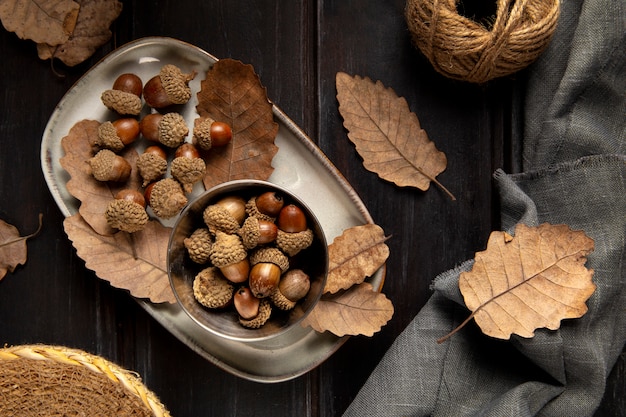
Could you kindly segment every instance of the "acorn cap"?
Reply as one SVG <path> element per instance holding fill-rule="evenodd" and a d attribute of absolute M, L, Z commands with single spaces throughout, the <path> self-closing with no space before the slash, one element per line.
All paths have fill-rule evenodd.
<path fill-rule="evenodd" d="M 132 168 L 126 160 L 109 149 L 102 149 L 96 153 L 96 155 L 88 160 L 90 166 L 92 171 L 92 175 L 99 181 L 126 181 L 130 175 Z"/>
<path fill-rule="evenodd" d="M 191 193 L 195 183 L 201 180 L 204 176 L 206 169 L 205 161 L 201 158 L 177 157 L 172 160 L 170 167 L 171 175 L 182 184 L 183 190 L 187 193 Z"/>
<path fill-rule="evenodd" d="M 254 329 L 259 328 L 265 324 L 269 318 L 272 310 L 270 302 L 268 299 L 264 298 L 265 299 L 261 299 L 259 306 L 259 312 L 257 316 L 252 319 L 248 320 L 244 319 L 240 317 L 239 322 L 245 327 Z"/>
<path fill-rule="evenodd" d="M 273 247 L 265 247 L 255 250 L 250 256 L 250 262 L 252 266 L 258 263 L 272 263 L 276 265 L 280 268 L 283 273 L 289 269 L 289 259 L 282 251 L 277 248 Z"/>
<path fill-rule="evenodd" d="M 175 180 L 170 178 L 166 178 L 158 181 L 153 185 L 150 194 L 150 199 L 149 203 L 155 213 L 158 217 L 167 219 L 172 217 L 179 213 L 182 208 L 187 204 L 188 200 L 184 194 L 181 185 Z"/>
<path fill-rule="evenodd" d="M 286 298 L 280 291 L 277 286 L 271 294 L 270 298 L 273 304 L 280 309 L 286 311 L 290 310 L 294 308 L 297 302 L 292 301 Z"/>
<path fill-rule="evenodd" d="M 163 88 L 165 91 L 170 101 L 174 104 L 184 104 L 188 102 L 191 96 L 191 90 L 188 84 L 194 77 L 195 79 L 196 72 L 194 71 L 188 74 L 184 74 L 176 65 L 168 64 L 162 67 L 159 74 Z"/>
<path fill-rule="evenodd" d="M 189 130 L 182 115 L 175 112 L 171 112 L 163 115 L 158 124 L 158 138 L 159 142 L 166 146 L 173 148 L 177 147 L 182 144 L 185 138 L 188 134 Z"/>
<path fill-rule="evenodd" d="M 263 220 L 274 221 L 275 219 L 276 218 L 272 217 L 260 212 L 257 207 L 256 202 L 256 196 L 253 196 L 247 201 L 246 206 L 246 213 L 251 217 L 257 217 L 258 219 Z"/>
<path fill-rule="evenodd" d="M 223 308 L 229 304 L 234 294 L 234 286 L 228 280 L 223 277 L 217 268 L 213 267 L 208 267 L 198 273 L 195 277 L 193 283 L 193 293 L 196 300 L 205 307 L 212 308 Z"/>
<path fill-rule="evenodd" d="M 213 242 L 211 234 L 207 228 L 198 228 L 188 237 L 183 240 L 183 244 L 187 251 L 189 256 L 192 261 L 201 264 L 208 262 L 212 249 Z"/>
<path fill-rule="evenodd" d="M 221 231 L 230 234 L 236 234 L 240 227 L 239 223 L 227 209 L 220 205 L 213 204 L 208 206 L 207 206 L 203 212 L 203 220 L 212 232 Z"/>
<path fill-rule="evenodd" d="M 276 245 L 289 256 L 294 256 L 302 250 L 307 248 L 313 243 L 313 233 L 310 228 L 300 232 L 288 233 L 279 229 L 276 240 Z"/>
<path fill-rule="evenodd" d="M 117 199 L 110 201 L 105 212 L 105 217 L 108 225 L 113 228 L 130 233 L 133 233 L 142 230 L 148 222 L 149 218 L 143 206 L 132 201 L 123 199 Z"/>
<path fill-rule="evenodd" d="M 101 148 L 109 149 L 115 152 L 121 151 L 125 146 L 121 139 L 118 135 L 115 127 L 111 121 L 105 121 L 98 126 L 97 133 L 97 140 L 95 141 L 95 145 Z"/>
<path fill-rule="evenodd" d="M 134 94 L 125 91 L 109 89 L 104 91 L 101 95 L 101 100 L 105 106 L 121 115 L 139 115 L 142 108 L 141 98 Z"/>
<path fill-rule="evenodd" d="M 212 118 L 206 117 L 199 117 L 194 120 L 193 137 L 193 143 L 203 150 L 207 150 L 211 149 L 212 145 L 211 135 L 210 134 L 211 126 L 214 121 Z"/>
<path fill-rule="evenodd" d="M 218 230 L 215 236 L 215 240 L 212 247 L 212 252 L 210 256 L 210 259 L 213 265 L 219 268 L 234 264 L 247 258 L 247 253 L 239 237 L 234 234 L 229 234 Z"/>
<path fill-rule="evenodd" d="M 167 160 L 159 156 L 152 153 L 142 153 L 138 158 L 136 164 L 139 173 L 143 179 L 142 187 L 146 187 L 151 182 L 160 178 L 167 172 Z"/>
<path fill-rule="evenodd" d="M 259 218 L 252 216 L 254 217 L 247 217 L 241 227 L 237 232 L 241 238 L 243 244 L 246 249 L 252 249 L 258 245 L 259 238 L 261 234 L 259 226 Z"/>

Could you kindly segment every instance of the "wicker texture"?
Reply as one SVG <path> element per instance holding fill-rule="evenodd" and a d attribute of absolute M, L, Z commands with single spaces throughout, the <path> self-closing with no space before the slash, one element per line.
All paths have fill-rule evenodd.
<path fill-rule="evenodd" d="M 169 413 L 154 394 L 145 388 L 138 376 L 115 365 L 107 360 L 78 350 L 55 346 L 37 345 L 24 345 L 0 349 L 0 416 L 62 416 L 66 417 L 79 416 L 143 416 L 170 417 Z"/>

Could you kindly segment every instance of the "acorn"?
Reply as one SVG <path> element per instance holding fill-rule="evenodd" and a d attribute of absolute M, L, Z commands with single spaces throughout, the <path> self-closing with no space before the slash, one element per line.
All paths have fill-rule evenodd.
<path fill-rule="evenodd" d="M 270 296 L 279 283 L 281 275 L 289 269 L 289 260 L 286 255 L 276 248 L 272 247 L 265 247 L 256 250 L 250 256 L 250 260 L 251 268 L 249 276 L 249 285 L 252 292 L 257 298 L 264 298 Z"/>
<path fill-rule="evenodd" d="M 214 266 L 218 267 L 225 277 L 232 282 L 237 283 L 245 282 L 248 278 L 250 270 L 250 265 L 246 251 L 239 237 L 234 234 L 229 234 L 218 230 L 215 235 L 215 240 L 212 247 L 212 251 L 210 257 L 211 262 Z"/>
<path fill-rule="evenodd" d="M 196 300 L 205 307 L 214 309 L 219 308 L 223 308 L 229 305 L 233 297 L 234 287 L 219 271 L 216 267 L 208 267 L 199 272 L 195 277 L 193 283 L 193 295 Z"/>
<path fill-rule="evenodd" d="M 150 184 L 146 189 L 147 200 L 155 215 L 161 218 L 166 219 L 170 218 L 178 214 L 183 207 L 187 204 L 188 200 L 184 194 L 181 186 L 176 180 L 169 178 L 165 178 Z"/>
<path fill-rule="evenodd" d="M 232 129 L 226 122 L 218 122 L 209 117 L 199 117 L 194 120 L 194 125 L 192 138 L 192 142 L 202 150 L 208 150 L 214 147 L 226 146 L 232 139 Z"/>
<path fill-rule="evenodd" d="M 271 305 L 268 299 L 261 299 L 259 303 L 259 310 L 258 315 L 251 319 L 245 319 L 241 317 L 239 319 L 240 324 L 247 328 L 255 329 L 261 327 L 267 322 L 271 315 L 272 310 Z"/>
<path fill-rule="evenodd" d="M 106 90 L 101 94 L 101 100 L 105 106 L 121 115 L 132 115 L 136 116 L 140 114 L 142 107 L 141 97 L 142 93 L 142 81 L 136 74 L 128 73 L 119 75 L 113 84 L 112 89 Z"/>
<path fill-rule="evenodd" d="M 182 144 L 189 131 L 183 116 L 175 112 L 171 112 L 163 115 L 158 113 L 152 113 L 145 116 L 140 123 L 140 131 L 144 138 L 151 141 L 160 143 L 170 148 L 176 148 Z"/>
<path fill-rule="evenodd" d="M 147 223 L 149 219 L 145 209 L 145 201 L 142 194 L 135 190 L 124 189 L 117 193 L 114 200 L 110 201 L 105 211 L 105 217 L 108 225 L 113 228 L 130 233 L 134 233 L 143 229 Z"/>
<path fill-rule="evenodd" d="M 102 149 L 96 153 L 96 155 L 88 160 L 89 165 L 91 166 L 92 174 L 96 180 L 106 182 L 106 181 L 121 182 L 126 181 L 130 176 L 132 168 L 128 161 L 122 157 L 107 149 Z"/>
<path fill-rule="evenodd" d="M 250 320 L 255 318 L 259 312 L 260 303 L 260 299 L 254 296 L 251 291 L 248 287 L 240 287 L 235 293 L 233 297 L 233 302 L 234 306 L 240 317 L 246 320 Z"/>
<path fill-rule="evenodd" d="M 197 229 L 188 237 L 183 240 L 183 244 L 186 249 L 191 260 L 196 263 L 203 264 L 209 261 L 212 250 L 213 240 L 208 228 L 204 227 Z"/>
<path fill-rule="evenodd" d="M 279 193 L 272 191 L 262 193 L 261 195 L 251 197 L 246 203 L 246 213 L 251 217 L 256 217 L 263 220 L 271 221 L 273 222 L 284 205 L 284 201 L 282 197 Z M 258 205 L 260 202 L 260 209 Z"/>
<path fill-rule="evenodd" d="M 290 310 L 294 308 L 298 301 L 306 296 L 310 289 L 310 278 L 302 269 L 290 269 L 283 274 L 278 285 L 274 290 L 270 296 L 273 304 L 281 310 Z"/>
<path fill-rule="evenodd" d="M 268 191 L 261 194 L 255 198 L 255 203 L 258 211 L 266 215 L 274 218 L 277 217 L 284 205 L 284 200 L 283 196 L 279 193 L 275 191 Z"/>
<path fill-rule="evenodd" d="M 242 197 L 236 196 L 227 196 L 217 202 L 206 207 L 203 212 L 203 220 L 212 232 L 219 230 L 223 231 L 227 233 L 234 234 L 238 231 L 245 218 L 246 213 L 245 208 L 245 201 Z"/>
<path fill-rule="evenodd" d="M 156 109 L 161 109 L 176 104 L 184 104 L 188 102 L 191 97 L 191 90 L 188 84 L 197 74 L 195 70 L 187 74 L 183 73 L 180 68 L 172 64 L 167 64 L 162 67 L 158 75 L 151 78 L 145 85 L 143 89 L 144 98 L 147 104 Z"/>
<path fill-rule="evenodd" d="M 297 206 L 293 204 L 289 204 L 281 209 L 277 219 L 278 231 L 276 241 L 276 246 L 290 256 L 294 256 L 302 250 L 307 248 L 312 244 L 314 236 L 312 230 L 307 227 L 307 221 L 304 212 Z"/>
<path fill-rule="evenodd" d="M 171 175 L 180 182 L 185 193 L 191 193 L 193 189 L 193 185 L 203 179 L 206 171 L 206 165 L 204 160 L 199 156 L 199 152 L 193 144 L 189 143 L 184 143 L 177 148 L 174 159 L 172 160 L 170 168 Z"/>
<path fill-rule="evenodd" d="M 112 121 L 105 121 L 98 126 L 97 132 L 97 136 L 91 145 L 94 147 L 109 149 L 115 152 L 119 152 L 138 138 L 140 132 L 139 123 L 135 118 L 123 118 Z"/>
<path fill-rule="evenodd" d="M 273 221 L 264 220 L 253 216 L 251 217 L 247 217 L 238 232 L 237 232 L 241 238 L 243 244 L 246 249 L 252 249 L 259 245 L 267 244 L 272 242 L 276 239 L 278 230 L 276 225 Z"/>
<path fill-rule="evenodd" d="M 305 297 L 308 293 L 310 289 L 310 277 L 302 269 L 291 269 L 282 276 L 278 287 L 282 295 L 283 295 L 288 299 L 295 302 Z"/>
<path fill-rule="evenodd" d="M 144 152 L 138 157 L 136 164 L 139 174 L 143 180 L 142 186 L 145 187 L 150 183 L 159 179 L 165 175 L 167 168 L 167 154 L 162 148 L 157 145 L 153 145 L 145 148 Z"/>

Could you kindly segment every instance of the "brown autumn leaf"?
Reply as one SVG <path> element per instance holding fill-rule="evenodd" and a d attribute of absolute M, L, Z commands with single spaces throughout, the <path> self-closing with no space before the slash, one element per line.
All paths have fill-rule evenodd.
<path fill-rule="evenodd" d="M 9 272 L 13 272 L 18 265 L 23 265 L 27 260 L 27 247 L 26 243 L 27 239 L 31 238 L 38 234 L 42 226 L 42 216 L 40 213 L 39 218 L 39 228 L 33 233 L 26 236 L 20 236 L 18 229 L 14 226 L 0 219 L 0 281 Z"/>
<path fill-rule="evenodd" d="M 80 7 L 74 29 L 67 40 L 58 44 L 43 42 L 38 43 L 37 47 L 39 58 L 43 60 L 54 58 L 58 59 L 68 66 L 74 66 L 81 63 L 93 55 L 96 50 L 111 38 L 112 33 L 109 29 L 111 25 L 119 16 L 122 11 L 123 5 L 117 0 L 78 0 Z"/>
<path fill-rule="evenodd" d="M 592 281 L 593 271 L 585 267 L 586 256 L 594 250 L 594 241 L 582 231 L 573 231 L 566 225 L 552 225 L 546 223 L 533 228 L 522 224 L 516 225 L 515 238 L 504 232 L 494 232 L 490 235 L 486 250 L 476 254 L 473 270 L 460 274 L 459 286 L 467 307 L 473 312 L 459 327 L 439 341 L 445 340 L 473 318 L 485 335 L 501 339 L 509 339 L 512 333 L 527 338 L 534 336 L 535 329 L 544 327 L 553 330 L 559 329 L 561 320 L 580 317 L 587 312 L 586 300 L 594 293 L 596 286 Z"/>
<path fill-rule="evenodd" d="M 154 303 L 175 303 L 175 297 L 171 289 L 169 282 L 166 263 L 168 242 L 171 228 L 165 227 L 155 220 L 150 220 L 143 230 L 132 234 L 119 232 L 111 236 L 103 236 L 94 231 L 78 213 L 64 220 L 64 229 L 76 250 L 79 257 L 85 261 L 86 267 L 94 271 L 98 277 L 110 282 L 112 286 L 127 290 L 135 297 L 148 299 Z"/>
<path fill-rule="evenodd" d="M 233 59 L 222 59 L 215 63 L 207 72 L 206 77 L 201 83 L 201 88 L 197 95 L 198 99 L 197 112 L 201 117 L 210 117 L 215 120 L 228 123 L 232 127 L 233 139 L 228 145 L 221 147 L 214 147 L 206 155 L 207 170 L 203 182 L 207 189 L 224 182 L 237 179 L 268 179 L 273 171 L 272 160 L 278 149 L 273 143 L 278 131 L 278 125 L 273 118 L 272 105 L 268 99 L 266 92 L 252 66 Z"/>
<path fill-rule="evenodd" d="M 384 264 L 389 255 L 389 248 L 384 242 L 388 239 L 380 226 L 373 224 L 360 225 L 347 229 L 328 246 L 329 256 L 329 269 L 324 292 L 335 293 L 340 290 L 349 288 L 353 285 L 362 283 L 365 278 L 370 276 Z"/>
<path fill-rule="evenodd" d="M 332 295 L 325 295 L 303 321 L 301 325 L 310 327 L 319 332 L 328 331 L 340 337 L 347 335 L 360 335 L 371 336 L 382 328 L 393 316 L 394 308 L 391 302 L 384 294 L 374 291 L 370 283 L 364 282 L 352 287 L 348 290 Z"/>
<path fill-rule="evenodd" d="M 94 179 L 91 173 L 91 167 L 87 161 L 93 156 L 94 152 L 90 144 L 90 138 L 97 136 L 97 130 L 100 122 L 93 120 L 82 120 L 73 125 L 68 134 L 60 141 L 65 154 L 60 159 L 61 166 L 69 173 L 71 178 L 66 184 L 66 188 L 71 195 L 81 201 L 79 212 L 86 222 L 98 233 L 102 235 L 113 235 L 116 231 L 107 224 L 104 214 L 108 204 L 122 188 L 140 189 L 142 182 L 136 167 L 136 161 L 139 155 L 134 147 L 129 147 L 119 154 L 131 164 L 132 170 L 131 177 L 124 183 L 101 182 Z"/>
<path fill-rule="evenodd" d="M 455 197 L 435 178 L 447 167 L 447 159 L 445 154 L 439 151 L 422 128 L 416 115 L 411 112 L 405 99 L 397 96 L 391 88 L 386 88 L 379 80 L 375 83 L 367 77 L 353 76 L 338 71 L 336 78 L 337 98 L 339 102 L 339 111 L 344 120 L 344 126 L 348 132 L 348 138 L 354 143 L 366 169 L 377 174 L 381 178 L 402 187 L 406 186 L 415 187 L 423 191 L 427 190 L 432 182 L 439 186 L 453 201 Z"/>
<path fill-rule="evenodd" d="M 0 19 L 5 29 L 16 34 L 19 38 L 31 40 L 37 43 L 46 43 L 52 45 L 58 45 L 67 41 L 75 27 L 80 6 L 76 1 L 67 0 L 0 0 Z"/>

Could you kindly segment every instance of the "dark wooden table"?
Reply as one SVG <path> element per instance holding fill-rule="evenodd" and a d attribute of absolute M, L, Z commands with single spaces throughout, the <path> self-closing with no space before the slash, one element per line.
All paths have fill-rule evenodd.
<path fill-rule="evenodd" d="M 113 38 L 85 62 L 71 69 L 55 62 L 56 75 L 49 62 L 39 61 L 34 44 L 4 30 L 0 31 L 1 65 L 0 90 L 0 217 L 26 234 L 37 229 L 38 213 L 43 213 L 43 231 L 28 243 L 28 262 L 0 281 L 0 343 L 11 345 L 37 343 L 65 345 L 106 357 L 125 368 L 137 371 L 175 416 L 339 416 L 345 410 L 388 347 L 428 300 L 431 279 L 483 249 L 490 230 L 499 229 L 496 198 L 491 179 L 492 171 L 501 167 L 510 173 L 519 168 L 510 145 L 515 138 L 514 129 L 519 110 L 513 97 L 524 85 L 524 72 L 480 86 L 454 81 L 439 76 L 411 44 L 403 15 L 404 1 L 252 1 L 236 0 L 192 1 L 180 0 L 173 2 L 124 1 L 124 10 L 112 27 Z M 173 37 L 192 43 L 220 58 L 234 58 L 253 65 L 272 100 L 312 138 L 358 192 L 375 220 L 392 237 L 388 242 L 391 251 L 384 290 L 396 308 L 392 321 L 372 338 L 353 337 L 321 366 L 293 380 L 276 384 L 260 384 L 232 376 L 196 354 L 149 316 L 127 292 L 113 288 L 85 267 L 62 230 L 63 216 L 52 198 L 42 174 L 40 159 L 41 137 L 51 112 L 67 90 L 94 64 L 113 49 L 135 39 L 153 35 Z M 426 192 L 400 188 L 365 170 L 343 127 L 336 98 L 335 74 L 342 71 L 381 81 L 406 99 L 432 140 L 448 155 L 448 168 L 438 178 L 458 197 L 454 202 L 435 187 Z M 623 354 L 608 380 L 608 389 L 597 416 L 624 415 L 625 364 Z"/>

